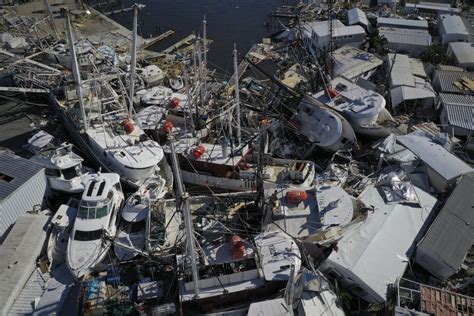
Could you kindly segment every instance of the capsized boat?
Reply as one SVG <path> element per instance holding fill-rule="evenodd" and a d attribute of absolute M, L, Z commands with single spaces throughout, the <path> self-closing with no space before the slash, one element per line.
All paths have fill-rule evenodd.
<path fill-rule="evenodd" d="M 45 168 L 45 173 L 52 189 L 59 192 L 70 193 L 70 194 L 81 193 L 84 189 L 83 178 L 90 172 L 82 166 L 83 158 L 72 151 L 72 144 L 64 143 L 56 148 L 46 148 L 36 154 L 29 160 Z"/>
<path fill-rule="evenodd" d="M 146 230 L 146 222 L 151 204 L 164 197 L 167 192 L 166 181 L 159 176 L 148 178 L 140 187 L 137 192 L 133 193 L 126 201 L 122 211 L 120 227 L 114 241 L 114 248 L 115 254 L 120 261 L 125 261 L 134 258 L 138 253 L 129 248 L 133 248 L 141 250 L 145 250 Z M 126 248 L 120 245 L 122 244 L 129 246 Z"/>
<path fill-rule="evenodd" d="M 394 129 L 389 123 L 393 123 L 393 119 L 385 107 L 386 101 L 382 95 L 374 91 L 365 89 L 352 82 L 342 77 L 336 77 L 330 83 L 328 88 L 312 96 L 320 102 L 330 107 L 335 110 L 347 119 L 356 132 L 365 135 L 375 137 L 386 137 L 392 133 Z"/>
<path fill-rule="evenodd" d="M 237 147 L 232 150 L 226 141 L 203 141 L 195 137 L 182 137 L 176 143 L 176 151 L 178 155 L 183 181 L 190 184 L 232 191 L 249 191 L 256 190 L 257 179 L 256 175 L 258 158 L 255 152 L 255 143 L 251 142 Z M 298 187 L 307 187 L 312 185 L 315 177 L 315 166 L 313 162 L 309 161 L 273 158 L 269 155 L 263 155 L 263 184 L 265 189 L 270 189 L 293 186 Z M 168 146 L 164 146 L 165 153 L 169 151 Z"/>
<path fill-rule="evenodd" d="M 310 96 L 304 96 L 299 105 L 297 113 L 289 120 L 300 133 L 304 135 L 312 143 L 323 149 L 330 151 L 335 151 L 352 147 L 356 140 L 356 137 L 353 129 L 347 120 L 341 115 L 334 110 Z"/>
<path fill-rule="evenodd" d="M 66 262 L 71 273 L 77 278 L 81 277 L 105 258 L 112 243 L 108 239 L 115 235 L 117 228 L 117 217 L 124 199 L 120 183 L 120 178 L 118 174 L 110 173 L 98 173 L 89 175 L 85 179 L 86 186 L 81 199 L 74 224 L 69 238 Z"/>

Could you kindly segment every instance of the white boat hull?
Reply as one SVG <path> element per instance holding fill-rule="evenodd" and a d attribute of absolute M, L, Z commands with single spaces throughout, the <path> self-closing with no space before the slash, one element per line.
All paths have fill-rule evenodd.
<path fill-rule="evenodd" d="M 59 192 L 73 194 L 81 193 L 84 189 L 84 186 L 80 177 L 77 177 L 70 180 L 66 180 L 62 178 L 56 177 L 48 177 L 48 179 L 51 189 L 52 189 Z"/>
<path fill-rule="evenodd" d="M 248 191 L 255 191 L 257 188 L 257 181 L 254 179 L 233 179 L 218 177 L 181 170 L 183 181 L 190 184 L 232 191 L 239 191 L 243 192 Z M 315 175 L 314 168 L 305 181 L 298 185 L 292 184 L 277 183 L 263 180 L 263 186 L 265 190 L 289 187 L 300 187 L 302 188 L 311 186 Z"/>

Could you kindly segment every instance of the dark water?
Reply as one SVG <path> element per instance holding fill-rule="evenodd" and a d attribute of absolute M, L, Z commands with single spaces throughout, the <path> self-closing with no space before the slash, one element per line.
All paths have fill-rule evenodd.
<path fill-rule="evenodd" d="M 274 18 L 270 18 L 269 13 L 278 6 L 295 3 L 296 0 L 169 0 L 143 0 L 139 2 L 147 6 L 139 14 L 139 34 L 147 38 L 150 34 L 156 36 L 170 29 L 175 29 L 175 35 L 151 48 L 157 50 L 165 48 L 185 37 L 194 31 L 202 35 L 202 25 L 203 15 L 206 15 L 208 29 L 207 33 L 209 38 L 213 40 L 208 57 L 209 64 L 219 70 L 230 73 L 232 69 L 232 57 L 233 43 L 235 42 L 240 55 L 244 55 L 253 43 L 260 42 L 262 38 L 278 30 L 278 21 Z M 133 13 L 128 12 L 112 17 L 118 22 L 130 29 L 132 25 Z M 128 7 L 135 1 L 123 0 L 124 7 Z M 265 21 L 270 23 L 270 27 L 264 25 Z"/>

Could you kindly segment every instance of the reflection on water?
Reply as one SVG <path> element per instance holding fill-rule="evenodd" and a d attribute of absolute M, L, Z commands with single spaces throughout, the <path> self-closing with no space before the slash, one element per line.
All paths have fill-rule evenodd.
<path fill-rule="evenodd" d="M 281 5 L 295 2 L 295 0 L 286 1 L 282 0 L 198 0 L 194 1 L 186 0 L 143 0 L 139 2 L 147 6 L 140 12 L 139 21 L 139 34 L 145 37 L 156 36 L 170 29 L 175 29 L 175 35 L 165 40 L 150 49 L 157 50 L 165 48 L 195 31 L 197 33 L 202 34 L 202 23 L 203 15 L 206 15 L 208 30 L 208 38 L 213 39 L 208 56 L 209 64 L 230 74 L 232 67 L 232 55 L 233 43 L 237 42 L 237 48 L 242 56 L 250 48 L 253 43 L 260 42 L 262 38 L 276 31 L 278 27 L 278 21 L 268 15 L 272 10 Z M 112 16 L 118 22 L 130 29 L 132 24 L 132 12 Z M 128 7 L 137 0 L 123 0 L 124 7 Z M 271 26 L 264 26 L 265 22 L 270 23 Z"/>

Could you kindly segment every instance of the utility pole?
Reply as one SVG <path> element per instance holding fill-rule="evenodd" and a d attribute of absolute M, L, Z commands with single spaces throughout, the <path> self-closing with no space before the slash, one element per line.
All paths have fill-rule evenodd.
<path fill-rule="evenodd" d="M 146 6 L 139 4 L 135 3 L 133 6 L 134 14 L 133 20 L 132 35 L 131 56 L 130 73 L 130 77 L 129 108 L 129 115 L 132 116 L 133 114 L 133 107 L 134 89 L 136 72 L 137 38 L 138 11 Z"/>
<path fill-rule="evenodd" d="M 74 38 L 72 33 L 72 29 L 71 25 L 69 12 L 65 9 L 61 9 L 61 14 L 65 17 L 66 21 L 66 29 L 68 38 L 69 48 L 71 55 L 71 65 L 73 76 L 76 86 L 76 93 L 79 100 L 80 109 L 83 123 L 84 130 L 87 130 L 89 126 L 86 115 L 85 110 L 84 101 L 81 84 L 82 85 L 80 76 L 79 65 L 78 65 L 76 53 L 74 43 Z"/>

